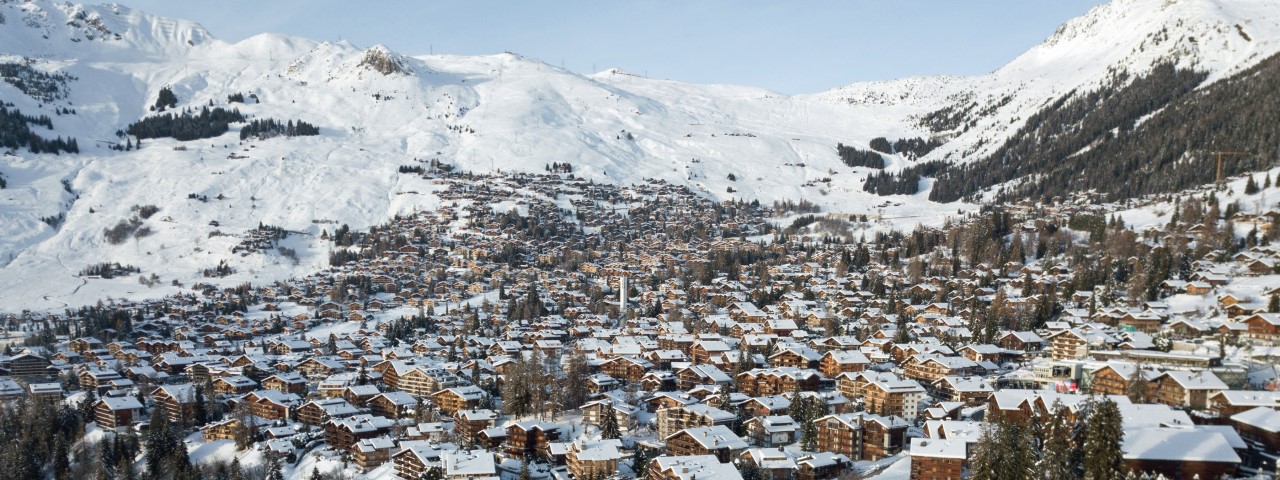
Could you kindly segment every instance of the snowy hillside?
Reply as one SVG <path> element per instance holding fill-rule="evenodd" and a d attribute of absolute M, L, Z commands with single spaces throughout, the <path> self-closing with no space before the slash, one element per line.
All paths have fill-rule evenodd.
<path fill-rule="evenodd" d="M 1206 85 L 1240 71 L 1280 51 L 1280 2 L 1264 0 L 1114 0 L 1063 24 L 1052 36 L 994 72 L 978 77 L 909 78 L 897 81 L 857 84 L 814 95 L 823 101 L 857 107 L 869 105 L 912 105 L 935 111 L 950 107 L 963 120 L 936 133 L 951 140 L 924 160 L 969 161 L 990 153 L 1021 126 L 1023 121 L 1051 101 L 1075 91 L 1087 91 L 1098 87 L 1115 73 L 1126 72 L 1139 77 L 1159 63 L 1169 61 L 1180 67 L 1210 72 Z"/>
<path fill-rule="evenodd" d="M 387 49 L 263 34 L 235 43 L 222 42 L 194 22 L 155 17 L 120 6 L 85 6 L 41 0 L 0 2 L 0 62 L 30 78 L 52 77 L 43 91 L 16 77 L 0 82 L 0 100 L 27 115 L 48 115 L 54 128 L 32 130 L 47 139 L 75 137 L 81 154 L 33 154 L 22 148 L 0 156 L 0 174 L 9 186 L 0 191 L 0 311 L 58 309 L 111 297 L 159 296 L 173 291 L 169 283 L 206 281 L 201 272 L 225 262 L 236 272 L 221 283 L 258 282 L 309 272 L 326 263 L 331 244 L 319 236 L 344 224 L 359 229 L 382 223 L 395 214 L 435 205 L 431 181 L 397 173 L 399 167 L 436 160 L 468 170 L 543 170 L 551 163 L 571 163 L 574 174 L 599 182 L 632 183 L 651 177 L 686 185 L 715 199 L 811 200 L 830 212 L 882 215 L 893 225 L 936 224 L 971 206 L 927 202 L 927 189 L 914 196 L 878 197 L 861 190 L 870 168 L 845 166 L 836 153 L 837 142 L 865 150 L 873 137 L 910 138 L 934 135 L 919 119 L 950 105 L 964 120 L 939 136 L 953 139 L 924 158 L 962 160 L 987 152 L 1045 102 L 1124 70 L 1138 73 L 1164 57 L 1210 70 L 1219 79 L 1280 49 L 1280 4 L 1262 0 L 1116 0 L 1064 25 L 1058 33 L 994 73 L 979 77 L 918 78 L 861 84 L 813 95 L 789 96 L 755 88 L 655 80 L 613 69 L 586 77 L 512 53 L 473 57 L 408 55 Z M 240 141 L 241 122 L 219 137 L 181 142 L 170 138 L 146 139 L 139 150 L 114 150 L 133 141 L 116 133 L 152 113 L 163 88 L 178 98 L 170 112 L 204 108 L 236 109 L 251 120 L 303 121 L 319 127 L 321 135 Z M 297 260 L 281 251 L 244 251 L 237 248 L 260 223 L 302 233 L 288 238 Z M 130 279 L 86 279 L 80 270 L 103 261 L 132 265 L 161 281 L 149 287 Z M 123 224 L 129 235 L 113 245 L 103 232 Z M 911 164 L 899 155 L 885 155 L 889 172 Z"/>

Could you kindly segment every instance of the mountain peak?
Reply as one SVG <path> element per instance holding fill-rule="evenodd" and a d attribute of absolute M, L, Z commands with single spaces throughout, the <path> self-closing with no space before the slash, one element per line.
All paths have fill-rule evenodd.
<path fill-rule="evenodd" d="M 385 76 L 396 75 L 394 74 L 413 75 L 412 69 L 408 67 L 403 57 L 382 45 L 376 45 L 365 50 L 361 60 L 358 66 L 377 72 Z"/>
<path fill-rule="evenodd" d="M 118 4 L 88 5 L 46 0 L 6 1 L 0 1 L 0 14 L 12 28 L 6 28 L 0 36 L 10 53 L 33 56 L 57 56 L 69 48 L 81 51 L 87 46 L 96 45 L 110 50 L 128 46 L 125 50 L 138 51 L 154 55 L 171 55 L 182 54 L 197 46 L 205 44 L 215 38 L 203 27 L 194 22 L 150 15 Z M 20 30 L 35 31 L 36 35 L 24 34 Z"/>

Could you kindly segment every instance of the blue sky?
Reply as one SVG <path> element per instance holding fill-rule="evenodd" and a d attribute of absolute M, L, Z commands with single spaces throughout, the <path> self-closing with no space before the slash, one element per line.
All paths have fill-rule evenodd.
<path fill-rule="evenodd" d="M 1102 2 L 1098 0 L 832 0 L 806 2 L 750 0 L 662 0 L 629 2 L 602 0 L 532 1 L 288 0 L 121 0 L 124 4 L 156 14 L 199 21 L 217 37 L 233 42 L 261 32 L 285 33 L 320 40 L 346 39 L 359 46 L 383 44 L 402 54 L 488 54 L 511 51 L 585 74 L 614 67 L 649 76 L 698 83 L 727 83 L 756 86 L 791 94 L 816 92 L 859 81 L 890 79 L 918 75 L 975 75 L 994 70 L 1050 35 L 1058 25 Z"/>

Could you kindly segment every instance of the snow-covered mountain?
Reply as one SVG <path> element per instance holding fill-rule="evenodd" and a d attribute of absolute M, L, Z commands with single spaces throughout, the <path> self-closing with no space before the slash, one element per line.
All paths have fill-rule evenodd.
<path fill-rule="evenodd" d="M 935 134 L 920 119 L 950 105 L 964 121 L 940 136 L 951 140 L 926 158 L 962 160 L 983 154 L 1047 101 L 1104 80 L 1115 71 L 1138 73 L 1164 57 L 1212 71 L 1214 80 L 1280 51 L 1280 4 L 1262 0 L 1117 0 L 1069 22 L 1045 42 L 988 76 L 909 79 L 859 84 L 813 95 L 789 96 L 755 88 L 655 80 L 612 69 L 587 77 L 511 53 L 475 57 L 405 55 L 380 46 L 367 47 L 266 34 L 229 44 L 193 22 L 155 17 L 117 5 L 87 6 L 41 0 L 0 0 L 0 63 L 25 65 L 27 70 L 63 75 L 62 87 L 52 94 L 33 94 L 8 77 L 0 86 L 0 99 L 28 115 L 49 115 L 54 127 L 40 135 L 77 138 L 81 154 L 32 154 L 22 150 L 0 157 L 0 172 L 9 187 L 0 191 L 0 311 L 59 308 L 111 296 L 135 298 L 173 291 L 126 280 L 86 280 L 76 275 L 87 265 L 108 261 L 134 265 L 168 283 L 202 281 L 199 271 L 226 261 L 238 271 L 224 282 L 266 281 L 323 267 L 329 247 L 318 235 L 343 223 L 360 229 L 436 203 L 430 180 L 397 173 L 397 167 L 435 159 L 469 170 L 542 170 L 553 162 L 573 164 L 575 174 L 601 182 L 630 183 L 653 177 L 687 185 L 714 198 L 809 199 L 834 212 L 883 214 L 901 224 L 938 221 L 969 205 L 930 204 L 924 195 L 884 198 L 863 192 L 860 185 L 871 169 L 846 167 L 835 154 L 837 142 L 864 148 L 873 137 L 906 138 Z M 225 136 L 201 140 L 147 139 L 140 150 L 116 151 L 117 131 L 145 116 L 166 86 L 178 97 L 177 109 L 208 107 L 236 108 L 251 118 L 305 121 L 320 127 L 321 135 L 240 142 L 237 123 Z M 232 254 L 239 237 L 262 223 L 312 234 L 289 237 L 299 262 L 272 253 Z M 104 230 L 135 218 L 151 233 L 114 245 L 105 241 Z M 135 207 L 151 205 L 160 210 L 142 219 Z M 910 162 L 890 154 L 891 171 Z M 228 95 L 245 94 L 247 102 L 229 104 Z"/>
<path fill-rule="evenodd" d="M 1176 66 L 1210 72 L 1206 85 L 1239 72 L 1280 51 L 1280 2 L 1265 0 L 1113 0 L 1063 24 L 1049 38 L 992 73 L 975 77 L 910 78 L 896 81 L 855 84 L 814 95 L 824 101 L 854 105 L 901 105 L 922 106 L 934 112 L 949 107 L 961 120 L 937 132 L 951 140 L 926 158 L 965 161 L 980 158 L 994 150 L 1029 117 L 1050 102 L 1070 93 L 1096 89 L 1115 74 L 1123 71 L 1139 78 L 1161 62 L 1173 62 Z"/>

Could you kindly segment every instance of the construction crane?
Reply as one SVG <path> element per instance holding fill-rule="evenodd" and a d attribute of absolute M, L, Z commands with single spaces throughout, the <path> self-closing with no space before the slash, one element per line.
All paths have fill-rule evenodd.
<path fill-rule="evenodd" d="M 1210 154 L 1215 156 L 1217 165 L 1215 182 L 1222 182 L 1222 164 L 1224 157 L 1241 156 L 1249 155 L 1249 152 L 1223 151 L 1219 151 L 1215 152 L 1209 152 Z"/>

